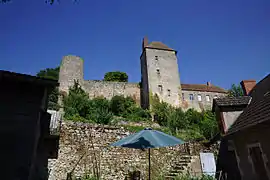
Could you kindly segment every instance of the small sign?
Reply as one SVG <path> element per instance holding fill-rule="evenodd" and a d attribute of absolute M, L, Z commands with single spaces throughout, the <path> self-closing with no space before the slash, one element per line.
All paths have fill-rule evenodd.
<path fill-rule="evenodd" d="M 216 165 L 214 155 L 213 153 L 200 153 L 200 157 L 201 163 L 202 171 L 204 175 L 209 175 L 214 177 L 216 172 Z"/>

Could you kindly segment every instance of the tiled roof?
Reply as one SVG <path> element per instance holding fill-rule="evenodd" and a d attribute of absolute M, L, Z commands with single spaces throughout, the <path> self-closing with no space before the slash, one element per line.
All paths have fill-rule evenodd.
<path fill-rule="evenodd" d="M 214 105 L 216 105 L 220 107 L 225 106 L 233 106 L 248 105 L 251 99 L 251 97 L 249 96 L 244 96 L 240 97 L 227 97 L 214 99 Z"/>
<path fill-rule="evenodd" d="M 151 48 L 158 49 L 166 50 L 175 51 L 175 50 L 169 47 L 161 42 L 155 41 L 152 42 L 145 47 Z"/>
<path fill-rule="evenodd" d="M 225 89 L 215 86 L 211 84 L 212 85 L 198 84 L 181 84 L 182 91 L 183 90 L 197 91 L 212 92 L 227 93 L 227 91 Z"/>
<path fill-rule="evenodd" d="M 244 111 L 240 115 L 235 122 L 228 131 L 227 134 L 228 135 L 236 132 L 263 122 L 270 120 L 270 93 L 266 94 L 265 94 L 264 98 L 261 99 L 256 102 L 251 102 Z"/>

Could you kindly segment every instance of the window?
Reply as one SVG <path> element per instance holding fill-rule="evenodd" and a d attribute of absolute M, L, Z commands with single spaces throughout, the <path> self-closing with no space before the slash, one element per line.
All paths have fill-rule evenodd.
<path fill-rule="evenodd" d="M 156 69 L 157 74 L 160 75 L 160 70 L 158 69 Z"/>
<path fill-rule="evenodd" d="M 185 100 L 184 93 L 182 93 L 182 100 Z"/>
<path fill-rule="evenodd" d="M 197 98 L 198 98 L 198 101 L 202 101 L 202 98 L 200 94 L 199 94 Z"/>
<path fill-rule="evenodd" d="M 190 93 L 189 98 L 191 101 L 195 99 L 194 98 L 193 94 L 191 94 Z"/>
<path fill-rule="evenodd" d="M 210 101 L 210 96 L 208 95 L 206 95 L 206 101 Z"/>
<path fill-rule="evenodd" d="M 162 93 L 163 89 L 162 85 L 158 85 L 159 92 Z"/>
<path fill-rule="evenodd" d="M 171 90 L 170 89 L 166 90 L 168 91 L 168 96 L 171 96 Z"/>
<path fill-rule="evenodd" d="M 155 56 L 155 60 L 158 60 L 158 56 Z"/>

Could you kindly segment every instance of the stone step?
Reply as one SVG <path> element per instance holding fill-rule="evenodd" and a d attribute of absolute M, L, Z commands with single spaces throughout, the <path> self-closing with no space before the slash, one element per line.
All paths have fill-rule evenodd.
<path fill-rule="evenodd" d="M 173 169 L 175 170 L 170 170 L 169 173 L 177 174 L 182 173 L 182 170 L 180 169 Z"/>
<path fill-rule="evenodd" d="M 187 164 L 191 163 L 190 159 L 189 161 L 185 160 L 180 160 L 182 161 L 174 161 L 171 163 L 176 164 Z"/>
<path fill-rule="evenodd" d="M 172 170 L 183 170 L 186 169 L 182 166 L 172 166 Z"/>
<path fill-rule="evenodd" d="M 184 162 L 186 163 L 178 162 L 173 164 L 176 166 L 188 166 L 189 163 Z"/>
<path fill-rule="evenodd" d="M 190 156 L 180 156 L 179 158 L 184 160 L 193 158 Z"/>

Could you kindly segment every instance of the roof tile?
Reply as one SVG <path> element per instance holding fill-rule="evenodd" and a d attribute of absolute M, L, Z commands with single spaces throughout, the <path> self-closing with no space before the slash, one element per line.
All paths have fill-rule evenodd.
<path fill-rule="evenodd" d="M 212 92 L 226 93 L 228 92 L 224 89 L 217 86 L 211 85 L 210 86 L 203 84 L 181 84 L 182 91 L 183 90 L 197 91 Z"/>
<path fill-rule="evenodd" d="M 255 125 L 261 123 L 265 121 L 269 121 L 270 119 L 270 94 L 267 94 L 264 98 L 258 101 L 250 103 L 244 111 L 240 115 L 235 122 L 228 131 L 227 134 L 228 135 L 234 133 L 238 131 Z"/>
<path fill-rule="evenodd" d="M 158 49 L 166 50 L 175 51 L 175 50 L 169 47 L 161 42 L 155 41 L 152 42 L 145 47 L 151 48 Z"/>
<path fill-rule="evenodd" d="M 248 105 L 251 99 L 251 97 L 249 96 L 244 96 L 240 97 L 227 97 L 214 99 L 214 105 L 216 105 L 220 107 L 225 106 L 233 106 Z"/>

